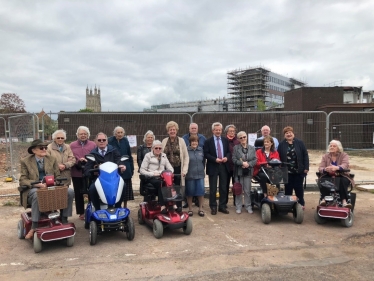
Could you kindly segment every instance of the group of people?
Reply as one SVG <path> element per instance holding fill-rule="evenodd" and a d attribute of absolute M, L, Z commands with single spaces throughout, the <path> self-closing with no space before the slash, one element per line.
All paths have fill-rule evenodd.
<path fill-rule="evenodd" d="M 252 177 L 256 176 L 263 190 L 264 196 L 267 197 L 267 176 L 260 170 L 261 163 L 274 159 L 288 163 L 288 182 L 285 186 L 285 195 L 292 195 L 294 190 L 301 206 L 305 207 L 303 182 L 309 170 L 309 159 L 307 150 L 302 140 L 295 138 L 293 128 L 288 126 L 283 129 L 284 140 L 280 141 L 270 135 L 271 129 L 266 125 L 261 128 L 263 145 L 259 147 L 249 146 L 246 132 L 238 131 L 234 124 L 227 125 L 224 130 L 222 124 L 218 122 L 212 124 L 212 135 L 209 139 L 198 133 L 198 124 L 190 123 L 188 134 L 178 137 L 179 125 L 172 120 L 166 124 L 167 137 L 160 141 L 156 139 L 154 133 L 150 130 L 145 133 L 143 143 L 137 150 L 138 173 L 147 177 L 149 182 L 158 189 L 159 204 L 164 205 L 160 183 L 156 178 L 166 169 L 180 176 L 175 178 L 175 185 L 185 186 L 185 197 L 189 215 L 193 215 L 193 200 L 195 196 L 199 216 L 204 217 L 203 202 L 205 191 L 204 183 L 205 175 L 209 177 L 209 206 L 212 215 L 216 215 L 217 211 L 228 215 L 229 186 L 239 181 L 243 189 L 241 194 L 233 197 L 237 215 L 241 213 L 243 205 L 247 213 L 253 213 L 250 194 Z M 125 130 L 119 126 L 115 128 L 111 137 L 101 132 L 97 134 L 94 141 L 89 140 L 90 132 L 86 126 L 80 126 L 76 131 L 77 140 L 68 145 L 66 141 L 66 133 L 63 129 L 55 131 L 52 136 L 53 141 L 49 144 L 35 139 L 28 149 L 30 155 L 21 160 L 21 168 L 20 185 L 30 187 L 23 195 L 22 201 L 24 206 L 31 205 L 32 211 L 32 228 L 25 238 L 32 238 L 40 217 L 36 190 L 46 188 L 46 184 L 41 181 L 46 174 L 65 177 L 69 180 L 64 184 L 69 185 L 72 180 L 74 189 L 68 189 L 68 207 L 62 211 L 62 223 L 66 223 L 68 217 L 72 215 L 72 202 L 75 197 L 76 212 L 80 219 L 84 220 L 84 199 L 82 191 L 85 185 L 83 178 L 89 175 L 89 171 L 95 164 L 110 161 L 119 165 L 122 177 L 126 185 L 118 206 L 123 203 L 125 208 L 128 200 L 134 200 L 132 181 L 134 173 L 134 164 L 128 140 L 125 136 Z M 334 140 L 330 143 L 328 153 L 323 156 L 319 169 L 323 176 L 327 177 L 337 170 L 347 169 L 349 165 L 348 155 L 343 152 L 341 142 Z M 351 207 L 347 200 L 347 187 L 352 179 L 341 180 L 340 196 L 345 207 Z M 95 187 L 91 186 L 88 191 L 89 197 L 96 209 L 100 208 L 100 200 Z M 95 161 L 85 159 L 86 154 L 93 154 Z M 128 161 L 121 162 L 121 155 L 128 155 Z M 182 208 L 181 202 L 174 207 L 180 212 Z M 219 197 L 217 204 L 217 192 Z"/>

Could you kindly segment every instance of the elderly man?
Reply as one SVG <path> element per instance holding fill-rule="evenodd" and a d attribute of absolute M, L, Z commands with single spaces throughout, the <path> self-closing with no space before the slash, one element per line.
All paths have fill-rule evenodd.
<path fill-rule="evenodd" d="M 271 131 L 269 126 L 265 125 L 261 128 L 261 132 L 262 136 L 257 139 L 262 139 L 267 136 L 269 136 Z M 276 138 L 272 136 L 272 137 L 274 141 L 275 150 L 279 149 L 278 148 L 279 142 Z M 261 147 L 257 147 L 255 148 L 259 148 Z"/>
<path fill-rule="evenodd" d="M 83 192 L 84 186 L 82 168 L 87 161 L 84 156 L 91 151 L 97 146 L 94 142 L 89 140 L 90 132 L 88 128 L 84 126 L 79 126 L 76 133 L 77 140 L 71 143 L 70 146 L 71 149 L 75 158 L 75 165 L 71 169 L 71 173 L 72 179 L 75 195 L 75 200 L 76 212 L 81 220 L 84 220 L 84 200 L 82 190 Z"/>
<path fill-rule="evenodd" d="M 217 199 L 216 201 L 217 183 L 219 177 L 219 202 L 218 211 L 225 214 L 229 214 L 225 203 L 227 195 L 227 189 L 226 187 L 229 169 L 227 161 L 230 156 L 229 148 L 229 144 L 227 138 L 221 136 L 222 132 L 222 124 L 218 122 L 212 124 L 212 128 L 213 136 L 205 141 L 203 151 L 204 149 L 204 156 L 207 160 L 206 173 L 209 177 L 209 186 L 210 192 L 209 203 L 211 210 L 212 215 L 217 215 Z"/>
<path fill-rule="evenodd" d="M 47 189 L 46 183 L 41 183 L 45 175 L 53 175 L 56 179 L 60 174 L 58 163 L 55 157 L 47 155 L 47 143 L 42 142 L 42 140 L 38 139 L 33 141 L 31 145 L 28 149 L 29 156 L 27 156 L 21 160 L 20 186 L 26 186 L 30 188 L 22 193 L 22 204 L 26 209 L 29 203 L 31 207 L 32 227 L 25 237 L 27 239 L 32 239 L 35 231 L 37 229 L 40 216 L 39 207 L 37 197 L 37 189 Z M 74 196 L 74 191 L 69 188 L 68 191 L 68 207 L 63 210 L 61 220 L 63 224 L 68 223 L 67 218 L 72 215 L 72 204 Z M 36 184 L 30 184 L 34 182 L 40 182 Z"/>
<path fill-rule="evenodd" d="M 182 139 L 183 138 L 185 142 L 187 147 L 190 145 L 189 140 L 190 136 L 195 135 L 197 136 L 199 141 L 198 145 L 203 148 L 204 144 L 206 140 L 205 136 L 201 134 L 198 133 L 198 125 L 195 123 L 191 123 L 189 126 L 189 133 L 184 135 L 183 135 Z"/>
<path fill-rule="evenodd" d="M 117 149 L 110 145 L 108 145 L 108 139 L 106 134 L 101 132 L 96 135 L 95 142 L 97 147 L 93 149 L 90 153 L 95 157 L 95 161 L 88 160 L 85 168 L 84 172 L 87 177 L 91 176 L 89 171 L 94 168 L 95 165 L 99 165 L 109 161 L 114 163 L 118 165 L 122 172 L 126 170 L 126 166 L 121 163 L 121 157 L 120 153 Z M 89 197 L 96 211 L 100 209 L 100 198 L 96 189 L 95 182 L 93 182 L 90 187 L 88 193 L 89 193 Z M 121 207 L 121 202 L 122 204 L 124 193 L 124 189 L 121 196 L 121 199 L 117 202 L 115 207 L 117 208 Z"/>

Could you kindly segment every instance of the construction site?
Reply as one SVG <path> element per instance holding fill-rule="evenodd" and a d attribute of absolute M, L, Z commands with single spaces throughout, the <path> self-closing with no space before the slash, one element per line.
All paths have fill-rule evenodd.
<path fill-rule="evenodd" d="M 270 70 L 263 67 L 252 67 L 254 68 L 240 69 L 236 69 L 227 73 L 227 88 L 228 94 L 233 96 L 229 100 L 232 104 L 230 107 L 235 111 L 243 112 L 244 111 L 263 110 L 283 107 L 284 99 L 283 101 L 284 92 L 295 88 L 296 87 L 301 87 L 305 85 L 305 83 L 295 79 L 286 77 L 272 72 Z"/>

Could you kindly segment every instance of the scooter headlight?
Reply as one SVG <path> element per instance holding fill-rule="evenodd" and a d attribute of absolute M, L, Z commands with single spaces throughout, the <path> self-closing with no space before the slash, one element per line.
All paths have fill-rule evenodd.
<path fill-rule="evenodd" d="M 185 218 L 185 214 L 183 213 L 180 217 L 181 221 L 182 220 Z"/>
<path fill-rule="evenodd" d="M 49 219 L 54 219 L 60 217 L 60 214 L 57 212 L 52 212 L 54 213 L 50 213 L 48 216 Z"/>
<path fill-rule="evenodd" d="M 124 216 L 125 216 L 126 213 L 125 210 L 120 210 L 118 216 L 121 216 L 119 217 Z"/>
<path fill-rule="evenodd" d="M 163 216 L 163 218 L 169 221 L 171 220 L 170 217 L 166 216 Z"/>
<path fill-rule="evenodd" d="M 98 213 L 98 217 L 102 219 L 107 219 L 107 217 L 106 213 Z"/>

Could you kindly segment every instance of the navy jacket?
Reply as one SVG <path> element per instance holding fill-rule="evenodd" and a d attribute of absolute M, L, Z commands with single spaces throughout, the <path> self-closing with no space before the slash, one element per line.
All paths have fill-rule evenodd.
<path fill-rule="evenodd" d="M 198 145 L 199 147 L 203 148 L 204 144 L 206 140 L 205 136 L 201 134 L 197 134 L 199 142 Z M 183 135 L 182 139 L 183 138 L 185 142 L 187 147 L 191 146 L 190 145 L 189 141 L 190 135 L 189 133 L 184 135 Z"/>
<path fill-rule="evenodd" d="M 295 151 L 297 156 L 298 172 L 300 174 L 304 174 L 304 170 L 308 170 L 309 172 L 309 158 L 307 150 L 304 144 L 300 139 L 294 138 L 293 142 L 295 149 Z M 287 157 L 288 143 L 285 139 L 280 142 L 280 143 L 278 147 L 278 151 L 280 158 L 281 162 L 287 162 Z"/>
<path fill-rule="evenodd" d="M 225 165 L 228 173 L 229 169 L 228 162 L 227 162 L 220 164 L 216 162 L 217 156 L 216 148 L 215 145 L 215 141 L 216 137 L 212 135 L 212 137 L 206 140 L 203 148 L 204 152 L 204 155 L 207 160 L 206 169 L 206 174 L 210 176 L 218 175 L 218 171 L 219 165 Z M 221 140 L 223 145 L 222 151 L 223 157 L 227 157 L 228 160 L 230 156 L 229 146 L 229 143 L 227 138 L 221 136 Z"/>
<path fill-rule="evenodd" d="M 85 166 L 84 172 L 85 176 L 90 176 L 89 170 L 94 168 L 95 164 L 101 164 L 109 161 L 114 163 L 118 165 L 122 164 L 124 164 L 120 162 L 121 156 L 118 150 L 109 144 L 107 147 L 107 151 L 104 157 L 102 156 L 97 147 L 90 152 L 90 154 L 94 155 L 95 159 L 95 161 L 88 160 L 86 165 Z"/>
<path fill-rule="evenodd" d="M 113 136 L 108 139 L 108 144 L 112 146 L 117 149 L 120 153 L 121 156 L 128 155 L 129 159 L 123 163 L 126 166 L 126 170 L 120 176 L 124 179 L 131 179 L 133 175 L 134 171 L 134 165 L 133 158 L 131 152 L 131 150 L 128 139 L 124 137 L 118 142 L 116 138 Z"/>

